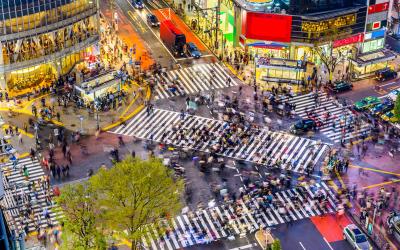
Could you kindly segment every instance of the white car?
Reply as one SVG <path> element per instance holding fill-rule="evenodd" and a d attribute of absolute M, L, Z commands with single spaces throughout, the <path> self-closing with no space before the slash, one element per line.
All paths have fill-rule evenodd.
<path fill-rule="evenodd" d="M 351 244 L 354 249 L 361 250 L 372 250 L 372 247 L 368 241 L 366 236 L 357 226 L 353 224 L 350 224 L 345 227 L 344 226 L 343 233 L 344 239 L 346 240 Z"/>
<path fill-rule="evenodd" d="M 388 95 L 388 97 L 394 101 L 396 101 L 397 97 L 400 93 L 400 89 L 396 89 L 391 91 L 390 92 Z"/>

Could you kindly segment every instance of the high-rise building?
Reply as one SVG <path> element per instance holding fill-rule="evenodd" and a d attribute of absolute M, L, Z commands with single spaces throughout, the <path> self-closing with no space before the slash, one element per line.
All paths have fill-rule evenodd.
<path fill-rule="evenodd" d="M 59 76 L 67 73 L 79 62 L 92 53 L 99 39 L 99 8 L 97 0 L 0 0 L 0 46 L 1 50 L 0 57 L 0 88 L 7 91 L 10 96 L 22 95 L 31 91 L 35 88 L 53 81 Z"/>

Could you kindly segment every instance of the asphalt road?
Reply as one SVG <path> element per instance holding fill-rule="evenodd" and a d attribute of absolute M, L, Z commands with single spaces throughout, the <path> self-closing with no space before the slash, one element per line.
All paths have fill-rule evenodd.
<path fill-rule="evenodd" d="M 353 85 L 353 89 L 352 91 L 344 92 L 338 95 L 338 96 L 346 98 L 354 102 L 359 100 L 367 96 L 378 96 L 378 97 L 386 95 L 392 90 L 400 88 L 400 78 L 396 79 L 394 79 L 383 82 L 378 82 L 373 79 L 366 79 L 358 82 L 354 82 Z M 380 86 L 380 90 L 376 90 L 375 88 L 376 86 Z"/>
<path fill-rule="evenodd" d="M 147 23 L 146 19 L 146 15 L 150 13 L 150 9 L 146 8 L 139 10 L 135 9 L 128 0 L 116 0 L 116 2 L 121 9 L 125 16 L 128 18 L 135 30 L 143 40 L 146 45 L 146 47 L 150 49 L 155 60 L 159 63 L 164 67 L 169 67 L 172 62 L 176 62 L 176 60 L 169 51 L 160 40 L 158 28 L 154 27 L 150 27 Z"/>

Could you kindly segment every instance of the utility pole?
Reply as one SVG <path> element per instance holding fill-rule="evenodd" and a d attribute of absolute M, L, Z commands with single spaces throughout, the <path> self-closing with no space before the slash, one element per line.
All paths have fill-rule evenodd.
<path fill-rule="evenodd" d="M 221 0 L 219 0 L 217 1 L 216 12 L 216 20 L 215 37 L 215 48 L 216 50 L 219 46 L 218 45 L 218 35 L 220 27 L 220 14 Z"/>

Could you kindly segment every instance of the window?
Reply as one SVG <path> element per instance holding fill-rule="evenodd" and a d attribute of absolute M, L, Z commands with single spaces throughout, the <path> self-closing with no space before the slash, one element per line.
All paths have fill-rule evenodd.
<path fill-rule="evenodd" d="M 378 39 L 369 41 L 363 43 L 362 50 L 363 53 L 367 53 L 376 50 L 378 50 L 384 47 L 384 38 L 382 38 Z"/>

